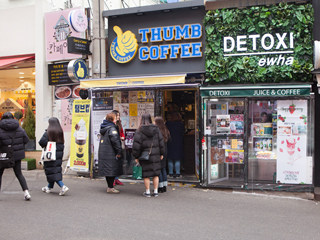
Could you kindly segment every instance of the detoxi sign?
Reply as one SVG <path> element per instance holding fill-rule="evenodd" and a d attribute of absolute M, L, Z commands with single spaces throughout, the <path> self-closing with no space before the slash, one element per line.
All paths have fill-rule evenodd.
<path fill-rule="evenodd" d="M 236 56 L 269 55 L 266 57 L 264 57 L 259 60 L 258 65 L 261 67 L 265 66 L 278 65 L 292 65 L 294 58 L 288 54 L 294 54 L 294 43 L 293 33 L 277 33 L 273 34 L 267 33 L 261 36 L 260 34 L 244 35 L 233 37 L 228 36 L 223 38 L 224 57 L 232 56 Z M 235 51 L 235 49 L 237 53 L 228 53 Z M 275 44 L 275 40 L 277 40 L 277 44 Z M 249 45 L 251 48 L 247 49 Z M 263 51 L 259 50 L 263 48 Z"/>

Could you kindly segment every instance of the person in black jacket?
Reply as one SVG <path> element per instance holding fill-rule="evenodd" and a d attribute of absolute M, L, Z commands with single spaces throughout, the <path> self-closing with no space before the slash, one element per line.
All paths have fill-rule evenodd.
<path fill-rule="evenodd" d="M 133 143 L 132 152 L 136 162 L 142 166 L 142 177 L 143 177 L 146 190 L 143 194 L 144 196 L 149 197 L 151 196 L 150 191 L 150 177 L 153 177 L 154 192 L 153 196 L 158 197 L 158 191 L 159 177 L 161 169 L 161 164 L 160 162 L 163 158 L 165 151 L 164 139 L 158 127 L 152 123 L 150 114 L 143 114 L 141 119 L 141 123 L 134 136 Z M 139 160 L 142 151 L 149 151 L 151 150 L 150 156 L 148 161 Z"/>
<path fill-rule="evenodd" d="M 54 117 L 49 119 L 49 125 L 39 142 L 39 144 L 42 148 L 46 147 L 49 141 L 56 142 L 56 160 L 50 161 L 44 161 L 44 168 L 48 183 L 48 185 L 42 188 L 42 192 L 50 193 L 54 186 L 55 181 L 61 188 L 59 195 L 61 196 L 65 194 L 69 189 L 62 181 L 62 161 L 64 150 L 64 134 L 62 128 L 58 119 Z"/>
<path fill-rule="evenodd" d="M 13 168 L 15 174 L 24 192 L 24 200 L 30 200 L 31 198 L 26 181 L 21 171 L 21 159 L 25 158 L 25 144 L 28 143 L 29 139 L 24 129 L 21 128 L 18 121 L 14 119 L 14 116 L 9 112 L 3 113 L 0 123 L 0 146 L 7 146 L 11 144 L 13 145 L 13 150 L 14 154 L 15 164 Z M 4 170 L 4 168 L 0 168 L 0 189 L 1 187 L 1 181 Z"/>
<path fill-rule="evenodd" d="M 121 156 L 122 152 L 120 136 L 117 128 L 115 124 L 117 120 L 115 113 L 112 112 L 107 114 L 106 118 L 101 125 L 100 130 L 100 134 L 101 134 L 98 153 L 98 172 L 100 176 L 105 176 L 108 186 L 107 193 L 114 194 L 118 194 L 120 191 L 114 188 L 113 184 L 116 176 L 122 175 L 122 165 Z"/>
<path fill-rule="evenodd" d="M 158 192 L 161 193 L 166 192 L 167 184 L 167 174 L 166 170 L 167 152 L 167 143 L 172 140 L 171 139 L 170 133 L 166 126 L 162 117 L 158 116 L 159 117 L 156 117 L 154 121 L 156 126 L 158 126 L 164 139 L 165 147 L 165 152 L 162 160 L 161 161 L 161 171 L 159 177 L 159 185 Z"/>
<path fill-rule="evenodd" d="M 168 142 L 168 149 L 167 156 L 168 164 L 169 176 L 172 177 L 179 177 L 181 176 L 180 169 L 181 164 L 183 161 L 184 155 L 183 138 L 184 130 L 184 126 L 180 113 L 176 112 L 172 112 L 174 113 L 171 113 L 171 117 L 170 121 L 167 121 L 166 124 L 171 136 L 171 142 Z M 175 169 L 176 174 L 172 174 L 174 169 Z"/>

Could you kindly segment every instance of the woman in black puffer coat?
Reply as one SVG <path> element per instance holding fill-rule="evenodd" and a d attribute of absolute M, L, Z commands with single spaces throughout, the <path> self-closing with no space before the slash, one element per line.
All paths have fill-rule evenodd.
<path fill-rule="evenodd" d="M 101 135 L 99 146 L 98 155 L 98 171 L 100 176 L 105 176 L 108 186 L 107 193 L 114 194 L 118 194 L 120 191 L 114 188 L 113 185 L 116 176 L 122 175 L 122 160 L 121 156 L 122 152 L 121 143 L 119 132 L 117 127 L 115 124 L 117 120 L 115 113 L 111 112 L 111 113 L 107 114 L 106 118 L 101 125 L 100 133 Z"/>
<path fill-rule="evenodd" d="M 152 123 L 150 114 L 143 114 L 140 125 L 136 132 L 134 136 L 133 142 L 132 153 L 135 158 L 135 161 L 142 166 L 142 175 L 146 189 L 146 192 L 143 193 L 144 196 L 149 197 L 151 196 L 150 191 L 150 177 L 154 178 L 153 179 L 154 191 L 154 196 L 157 197 L 158 195 L 158 191 L 159 177 L 161 169 L 161 161 L 165 152 L 165 146 L 163 137 L 158 127 Z M 138 161 L 142 151 L 150 151 L 151 148 L 150 156 L 148 161 Z"/>
<path fill-rule="evenodd" d="M 13 152 L 15 161 L 15 165 L 13 168 L 15 174 L 24 192 L 24 196 L 25 200 L 30 200 L 31 197 L 29 193 L 27 184 L 25 179 L 21 171 L 21 159 L 25 158 L 25 144 L 28 143 L 29 139 L 24 129 L 21 128 L 18 121 L 14 119 L 14 116 L 9 112 L 3 113 L 0 123 L 0 146 L 6 146 L 11 145 L 13 141 Z M 1 181 L 4 170 L 0 165 L 0 189 L 1 187 Z M 14 138 L 14 142 L 12 139 Z"/>
<path fill-rule="evenodd" d="M 53 188 L 55 181 L 61 188 L 59 195 L 64 195 L 69 189 L 62 181 L 62 161 L 64 150 L 64 134 L 58 119 L 53 117 L 48 120 L 49 124 L 48 128 L 40 140 L 39 144 L 42 148 L 46 147 L 49 141 L 56 142 L 56 160 L 50 161 L 44 161 L 44 168 L 48 183 L 48 185 L 42 188 L 42 192 L 50 193 Z"/>

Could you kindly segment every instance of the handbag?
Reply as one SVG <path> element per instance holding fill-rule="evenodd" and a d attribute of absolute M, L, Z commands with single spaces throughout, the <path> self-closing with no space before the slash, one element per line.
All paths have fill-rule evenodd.
<path fill-rule="evenodd" d="M 151 146 L 149 151 L 145 150 L 141 152 L 139 159 L 139 160 L 144 161 L 148 161 L 150 157 L 151 152 L 153 144 L 154 137 L 153 137 Z"/>
<path fill-rule="evenodd" d="M 134 179 L 141 180 L 142 178 L 142 167 L 138 164 L 134 165 L 133 164 L 132 174 L 132 178 Z"/>
<path fill-rule="evenodd" d="M 9 145 L 5 146 L 1 146 L 0 151 L 0 168 L 12 168 L 15 164 L 14 154 L 13 145 L 15 139 L 16 133 L 16 131 L 15 131 L 12 138 L 12 143 Z"/>
<path fill-rule="evenodd" d="M 42 153 L 41 160 L 44 161 L 52 161 L 56 160 L 56 142 L 48 141 L 50 142 L 48 142 L 46 147 L 42 149 Z"/>

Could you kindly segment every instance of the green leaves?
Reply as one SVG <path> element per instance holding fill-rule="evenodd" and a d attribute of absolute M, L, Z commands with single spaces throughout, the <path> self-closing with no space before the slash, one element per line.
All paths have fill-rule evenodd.
<path fill-rule="evenodd" d="M 312 5 L 310 3 L 306 4 L 295 4 L 281 3 L 277 5 L 246 7 L 242 9 L 225 9 L 212 11 L 208 11 L 205 17 L 204 22 L 206 33 L 207 47 L 206 52 L 206 81 L 213 83 L 257 83 L 262 82 L 271 83 L 291 81 L 312 81 L 313 59 L 313 35 L 312 31 L 314 18 Z M 264 55 L 234 56 L 224 57 L 223 46 L 223 37 L 230 36 L 236 39 L 236 36 L 258 34 L 263 35 L 269 33 L 275 36 L 275 33 L 285 33 L 294 35 L 294 53 L 290 55 L 282 54 L 279 64 L 277 64 L 279 55 Z M 253 52 L 253 46 L 252 41 L 247 39 L 245 46 L 248 52 Z M 258 38 L 256 46 L 258 47 L 257 52 L 266 52 L 261 47 L 261 38 Z M 288 65 L 285 64 L 289 57 L 293 57 L 293 65 Z M 265 59 L 265 65 L 259 66 L 260 59 Z M 275 37 L 274 45 L 277 46 L 279 40 Z M 269 40 L 267 37 L 265 45 L 269 46 Z M 236 46 L 234 51 L 227 53 L 237 53 Z M 288 50 L 281 47 L 280 51 Z M 272 57 L 274 64 L 270 64 Z M 283 56 L 286 59 L 282 60 Z"/>

